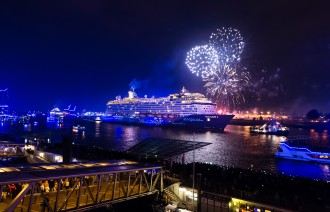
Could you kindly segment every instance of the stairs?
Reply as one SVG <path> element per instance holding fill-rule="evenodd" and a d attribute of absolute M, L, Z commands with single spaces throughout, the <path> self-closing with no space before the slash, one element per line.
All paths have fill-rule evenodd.
<path fill-rule="evenodd" d="M 171 190 L 170 189 L 169 187 L 168 187 L 164 189 L 164 193 L 166 193 L 169 197 L 171 201 L 177 202 L 177 207 L 185 209 L 186 208 L 186 204 Z"/>

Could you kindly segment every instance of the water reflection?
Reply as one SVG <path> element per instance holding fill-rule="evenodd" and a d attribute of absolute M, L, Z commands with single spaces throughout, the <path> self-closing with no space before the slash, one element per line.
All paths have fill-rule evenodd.
<path fill-rule="evenodd" d="M 130 126 L 126 127 L 123 130 L 122 140 L 124 141 L 121 146 L 122 148 L 127 149 L 128 149 L 134 145 L 135 145 L 137 140 L 138 140 L 137 135 L 137 134 L 134 128 Z"/>
<path fill-rule="evenodd" d="M 101 130 L 100 126 L 101 122 L 100 121 L 96 121 L 95 124 L 95 137 L 98 138 L 101 136 L 101 132 L 100 134 Z"/>
<path fill-rule="evenodd" d="M 0 133 L 4 132 L 19 136 L 27 133 L 42 134 L 46 135 L 52 139 L 52 142 L 61 142 L 63 135 L 71 134 L 74 138 L 75 143 L 79 143 L 89 145 L 94 145 L 121 151 L 125 151 L 139 142 L 149 137 L 176 139 L 206 142 L 210 142 L 211 144 L 195 151 L 195 161 L 209 163 L 262 170 L 268 170 L 274 172 L 292 175 L 329 180 L 329 165 L 324 165 L 312 163 L 286 160 L 276 160 L 275 155 L 280 142 L 288 139 L 283 136 L 250 134 L 249 126 L 238 126 L 228 125 L 224 133 L 204 132 L 194 132 L 183 130 L 155 127 L 151 128 L 147 127 L 122 125 L 118 125 L 107 123 L 100 123 L 88 122 L 79 124 L 86 126 L 85 133 L 72 134 L 71 125 L 64 124 L 60 125 L 49 125 L 45 128 L 38 126 L 31 126 L 27 132 L 22 125 L 18 126 L 6 125 L 0 126 Z M 314 143 L 320 146 L 329 146 L 328 132 L 325 130 L 321 131 L 291 128 L 289 136 L 290 138 L 310 136 L 320 138 Z M 193 153 L 192 151 L 185 154 L 185 161 L 188 163 L 193 161 Z M 174 159 L 181 162 L 182 160 L 182 154 Z"/>
<path fill-rule="evenodd" d="M 32 128 L 31 124 L 24 124 L 24 131 L 30 132 L 32 129 Z"/>

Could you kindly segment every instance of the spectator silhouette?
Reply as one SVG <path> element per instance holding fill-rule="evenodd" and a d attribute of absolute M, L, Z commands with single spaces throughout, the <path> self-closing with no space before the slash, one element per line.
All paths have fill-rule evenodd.
<path fill-rule="evenodd" d="M 45 194 L 45 198 L 42 204 L 42 212 L 45 212 L 46 211 L 46 207 L 48 212 L 49 210 L 48 206 L 49 202 L 48 194 Z"/>

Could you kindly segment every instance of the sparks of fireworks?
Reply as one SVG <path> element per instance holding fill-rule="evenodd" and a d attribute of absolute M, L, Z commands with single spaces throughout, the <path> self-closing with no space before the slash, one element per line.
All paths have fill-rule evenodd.
<path fill-rule="evenodd" d="M 211 46 L 209 45 L 206 45 L 202 46 L 197 46 L 191 49 L 187 54 L 186 60 L 186 64 L 192 73 L 202 77 L 204 79 L 208 78 L 211 75 L 218 65 L 219 61 L 218 59 L 218 55 L 217 51 Z"/>
<path fill-rule="evenodd" d="M 231 108 L 240 103 L 244 103 L 246 101 L 244 93 L 246 92 L 251 85 L 250 80 L 251 78 L 249 72 L 243 71 L 237 72 L 237 70 L 227 65 L 222 67 L 222 72 L 216 72 L 209 78 L 204 86 L 206 89 L 208 95 L 209 95 L 218 103 L 229 108 Z"/>
<path fill-rule="evenodd" d="M 212 97 L 216 102 L 221 104 L 230 108 L 239 103 L 245 102 L 244 93 L 250 85 L 250 74 L 244 68 L 240 68 L 239 64 L 244 46 L 243 38 L 237 29 L 229 28 L 224 28 L 220 29 L 217 29 L 216 33 L 212 33 L 209 40 L 209 45 L 199 46 L 194 47 L 187 53 L 186 64 L 192 73 L 202 77 L 203 81 L 206 81 L 205 87 L 208 95 Z"/>
<path fill-rule="evenodd" d="M 209 39 L 209 43 L 215 48 L 218 53 L 219 58 L 219 62 L 223 64 L 230 64 L 234 65 L 240 61 L 241 59 L 240 55 L 242 54 L 244 47 L 244 45 L 243 38 L 240 33 L 237 29 L 229 28 L 223 28 L 221 29 L 217 29 L 215 33 L 212 33 Z"/>

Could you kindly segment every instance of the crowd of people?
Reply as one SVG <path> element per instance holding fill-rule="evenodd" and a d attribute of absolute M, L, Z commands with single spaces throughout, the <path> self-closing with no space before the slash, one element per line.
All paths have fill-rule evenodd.
<path fill-rule="evenodd" d="M 248 200 L 272 205 L 285 208 L 302 211 L 306 211 L 306 209 L 313 211 L 320 211 L 325 208 L 330 209 L 330 182 L 297 177 L 257 170 L 214 165 L 202 163 L 196 163 L 195 166 L 196 172 L 200 179 L 195 178 L 198 186 L 202 190 L 231 196 Z M 182 179 L 184 184 L 188 186 L 192 186 L 192 164 L 184 165 L 185 164 L 174 163 L 172 167 L 172 173 L 174 173 Z"/>
<path fill-rule="evenodd" d="M 3 187 L 2 194 L 2 201 L 4 201 L 8 198 L 12 199 L 16 197 L 27 184 L 25 183 L 21 184 L 23 183 L 19 183 L 17 184 L 4 185 Z"/>
<path fill-rule="evenodd" d="M 80 182 L 79 178 L 73 177 L 75 178 L 69 178 L 61 179 L 59 184 L 57 180 L 50 180 L 40 181 L 38 182 L 40 190 L 40 192 L 48 193 L 51 192 L 56 192 L 58 191 L 58 187 L 60 186 L 59 190 L 67 190 L 73 188 L 74 185 L 76 185 L 76 189 L 80 187 Z M 27 183 L 18 183 L 16 184 L 4 185 L 2 193 L 2 201 L 6 201 L 8 198 L 13 199 L 21 192 L 24 187 L 28 185 Z M 89 186 L 94 184 L 95 176 L 86 176 L 85 179 L 87 181 L 85 181 L 88 185 Z"/>
<path fill-rule="evenodd" d="M 195 168 L 197 187 L 204 191 L 227 195 L 243 199 L 299 211 L 309 209 L 312 211 L 319 211 L 325 208 L 330 209 L 330 183 L 322 180 L 316 180 L 291 176 L 252 169 L 244 169 L 233 167 L 214 165 L 202 163 L 196 163 Z M 132 156 L 124 152 L 118 152 L 114 150 L 89 146 L 78 145 L 74 145 L 74 157 L 91 160 L 123 159 L 122 158 L 141 161 L 141 159 Z M 162 163 L 165 167 L 163 168 L 171 171 L 167 173 L 181 179 L 184 185 L 191 187 L 192 183 L 192 164 L 174 163 L 170 165 L 156 159 L 152 159 L 149 163 Z M 46 181 L 39 185 L 44 188 L 45 192 L 52 191 L 58 187 L 57 182 Z M 62 185 L 64 190 L 75 184 L 74 179 L 64 179 Z M 21 188 L 12 189 L 11 191 L 6 188 L 8 196 L 15 196 Z M 20 188 L 20 185 L 15 186 Z"/>

